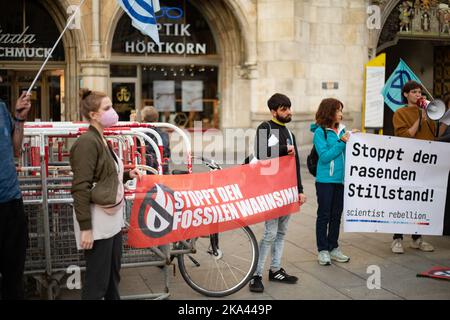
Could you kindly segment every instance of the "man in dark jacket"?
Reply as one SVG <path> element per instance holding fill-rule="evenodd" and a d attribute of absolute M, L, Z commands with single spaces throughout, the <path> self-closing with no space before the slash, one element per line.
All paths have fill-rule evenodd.
<path fill-rule="evenodd" d="M 301 181 L 299 156 L 295 136 L 287 129 L 286 124 L 292 120 L 291 101 L 287 96 L 276 93 L 268 101 L 268 106 L 272 115 L 272 120 L 262 123 L 257 129 L 255 144 L 255 157 L 260 160 L 281 157 L 279 156 L 295 155 L 296 163 L 296 171 L 300 203 L 302 204 L 306 201 L 306 197 L 303 193 L 303 187 Z M 259 242 L 259 256 L 257 268 L 255 274 L 250 282 L 249 287 L 250 291 L 255 292 L 263 292 L 262 275 L 264 265 L 270 251 L 272 252 L 272 259 L 269 272 L 269 280 L 284 283 L 295 284 L 298 280 L 297 276 L 290 275 L 280 266 L 284 243 L 284 237 L 286 233 L 290 215 L 286 215 L 272 220 L 265 221 L 265 227 L 263 239 Z"/>

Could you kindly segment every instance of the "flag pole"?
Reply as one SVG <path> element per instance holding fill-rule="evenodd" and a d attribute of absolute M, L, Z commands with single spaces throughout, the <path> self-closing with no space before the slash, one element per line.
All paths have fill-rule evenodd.
<path fill-rule="evenodd" d="M 431 100 L 434 100 L 434 98 L 424 85 L 422 84 L 420 80 L 419 79 L 419 84 L 420 82 L 421 86 L 428 95 L 430 96 Z M 404 63 L 406 66 L 406 64 L 403 59 L 400 58 L 400 61 Z"/>
<path fill-rule="evenodd" d="M 434 100 L 434 98 L 424 85 L 422 85 L 422 87 L 426 93 L 430 96 L 431 100 Z"/>
<path fill-rule="evenodd" d="M 64 29 L 57 40 L 41 67 L 33 81 L 27 92 L 27 95 L 29 95 L 37 80 L 42 72 L 44 68 L 51 56 L 53 52 L 62 38 L 62 37 L 74 19 L 83 3 L 85 2 L 85 0 L 81 0 L 81 1 L 77 8 L 73 14 L 68 21 Z"/>

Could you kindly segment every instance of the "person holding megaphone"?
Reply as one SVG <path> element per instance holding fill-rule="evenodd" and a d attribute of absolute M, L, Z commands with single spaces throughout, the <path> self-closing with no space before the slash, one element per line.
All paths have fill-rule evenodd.
<path fill-rule="evenodd" d="M 395 112 L 393 118 L 394 132 L 395 136 L 416 139 L 433 141 L 437 137 L 442 135 L 446 127 L 443 122 L 438 130 L 435 121 L 440 120 L 445 113 L 445 109 L 439 101 L 434 101 L 430 103 L 424 99 L 422 92 L 425 91 L 421 84 L 415 81 L 409 81 L 402 87 L 402 95 L 406 105 Z M 421 235 L 412 235 L 411 249 L 412 248 L 427 252 L 434 251 L 434 247 L 430 244 L 424 241 Z M 404 253 L 403 242 L 403 234 L 394 234 L 393 241 L 391 247 L 393 253 L 401 254 Z"/>

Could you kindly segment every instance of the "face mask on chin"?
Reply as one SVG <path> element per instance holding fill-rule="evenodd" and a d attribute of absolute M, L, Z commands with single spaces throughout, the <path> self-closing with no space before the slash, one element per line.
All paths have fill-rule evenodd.
<path fill-rule="evenodd" d="M 119 117 L 116 111 L 112 108 L 110 108 L 110 109 L 102 114 L 99 123 L 105 128 L 113 127 L 114 126 L 118 123 Z"/>

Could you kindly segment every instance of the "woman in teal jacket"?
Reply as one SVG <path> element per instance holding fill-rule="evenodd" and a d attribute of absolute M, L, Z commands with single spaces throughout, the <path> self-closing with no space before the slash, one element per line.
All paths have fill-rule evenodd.
<path fill-rule="evenodd" d="M 329 98 L 322 101 L 316 114 L 316 123 L 311 124 L 311 130 L 314 134 L 313 142 L 319 157 L 317 166 L 316 183 L 316 190 L 318 206 L 316 225 L 316 237 L 318 249 L 318 260 L 320 265 L 330 265 L 332 260 L 339 262 L 347 262 L 351 259 L 342 253 L 338 245 L 339 232 L 343 208 L 344 186 L 345 156 L 346 143 L 349 138 L 349 133 L 345 131 L 345 126 L 341 125 L 343 105 L 339 100 Z"/>

